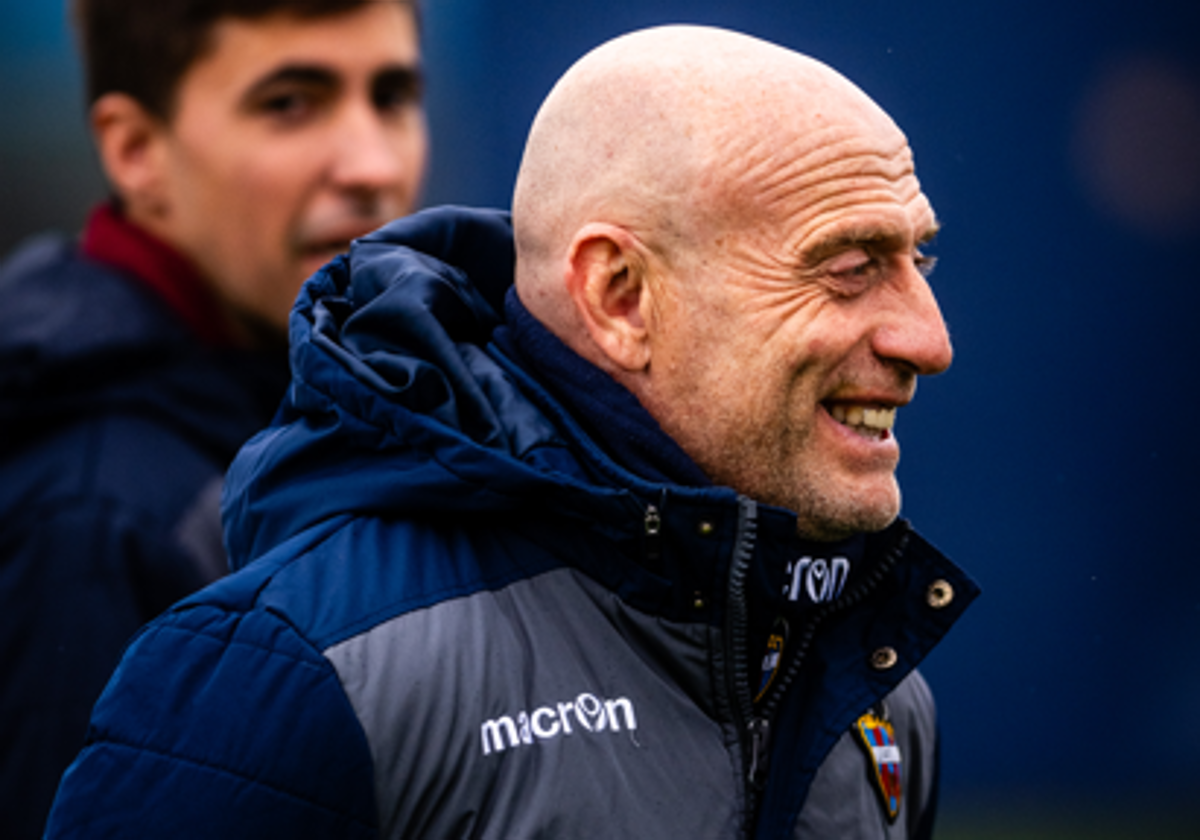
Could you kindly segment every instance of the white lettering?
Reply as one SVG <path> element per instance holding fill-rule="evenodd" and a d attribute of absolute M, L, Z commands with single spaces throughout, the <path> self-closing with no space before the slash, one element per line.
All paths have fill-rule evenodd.
<path fill-rule="evenodd" d="M 505 715 L 495 720 L 486 721 L 482 727 L 483 754 L 487 755 L 491 753 L 493 749 L 498 752 L 502 751 L 506 748 L 500 733 L 507 733 L 508 747 L 516 747 L 519 743 L 517 729 L 512 719 Z"/>
<path fill-rule="evenodd" d="M 831 599 L 839 597 L 843 590 L 849 575 L 850 568 L 850 564 L 848 559 L 844 557 L 834 557 L 832 561 L 831 588 Z"/>
<path fill-rule="evenodd" d="M 813 604 L 833 601 L 842 593 L 850 572 L 850 563 L 846 557 L 835 557 L 829 560 L 805 556 L 788 564 L 786 571 L 790 576 L 790 580 L 784 584 L 784 593 L 790 601 L 797 601 L 804 593 Z"/>
<path fill-rule="evenodd" d="M 606 726 L 606 715 L 602 702 L 592 694 L 585 693 L 578 696 L 575 701 L 576 716 L 579 723 L 589 732 L 599 732 L 604 730 Z"/>
<path fill-rule="evenodd" d="M 541 739 L 555 738 L 563 727 L 555 717 L 555 710 L 548 707 L 543 707 L 534 711 L 531 717 L 531 728 L 534 735 Z M 540 721 L 545 717 L 550 717 L 550 723 L 544 726 Z"/>
<path fill-rule="evenodd" d="M 632 731 L 637 729 L 636 716 L 631 702 L 626 698 L 619 698 L 615 700 L 606 700 L 605 706 L 611 727 L 614 732 L 620 731 L 616 710 L 620 710 L 624 719 L 625 728 Z"/>
<path fill-rule="evenodd" d="M 572 734 L 572 730 L 570 724 L 570 712 L 574 709 L 574 704 L 570 702 L 559 702 L 557 706 L 559 717 L 565 734 Z"/>
<path fill-rule="evenodd" d="M 818 558 L 810 564 L 806 588 L 812 603 L 819 603 L 825 600 L 828 593 L 829 584 L 828 573 L 828 566 L 825 560 Z"/>
<path fill-rule="evenodd" d="M 811 563 L 812 558 L 806 556 L 788 565 L 792 574 L 791 585 L 785 585 L 785 591 L 790 601 L 797 601 L 801 591 L 803 575 Z"/>
<path fill-rule="evenodd" d="M 593 733 L 626 731 L 635 731 L 638 727 L 636 711 L 630 698 L 603 699 L 589 692 L 583 692 L 572 701 L 559 702 L 552 706 L 539 707 L 532 712 L 521 711 L 513 716 L 504 715 L 484 722 L 480 728 L 483 755 L 491 754 L 573 733 L 571 717 L 578 723 L 581 732 Z"/>

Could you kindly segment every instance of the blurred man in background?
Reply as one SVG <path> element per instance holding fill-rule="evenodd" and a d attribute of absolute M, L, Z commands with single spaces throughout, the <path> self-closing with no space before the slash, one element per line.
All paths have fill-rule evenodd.
<path fill-rule="evenodd" d="M 8 838 L 38 837 L 61 773 L 82 744 L 90 710 L 133 630 L 175 601 L 224 573 L 227 566 L 220 536 L 219 503 L 223 474 L 241 444 L 270 420 L 288 382 L 285 324 L 301 281 L 357 238 L 415 207 L 427 153 L 417 8 L 403 0 L 76 0 L 75 13 L 86 67 L 92 133 L 113 198 L 93 211 L 77 243 L 43 237 L 20 249 L 0 271 L 0 609 L 0 834 Z"/>

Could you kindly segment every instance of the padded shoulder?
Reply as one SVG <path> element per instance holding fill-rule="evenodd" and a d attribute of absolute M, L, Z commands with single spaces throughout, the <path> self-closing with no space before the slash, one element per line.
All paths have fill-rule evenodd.
<path fill-rule="evenodd" d="M 87 746 L 65 776 L 48 827 L 47 837 L 133 836 L 212 837 L 310 836 L 375 837 L 372 760 L 361 729 L 330 665 L 287 622 L 263 610 L 236 613 L 199 605 L 172 612 L 145 628 L 130 648 L 95 709 Z"/>

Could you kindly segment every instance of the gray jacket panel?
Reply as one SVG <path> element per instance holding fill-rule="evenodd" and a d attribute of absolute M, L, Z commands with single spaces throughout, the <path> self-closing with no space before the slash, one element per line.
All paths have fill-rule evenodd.
<path fill-rule="evenodd" d="M 709 651 L 721 647 L 707 626 L 675 624 L 639 613 L 578 571 L 560 568 L 492 591 L 479 592 L 402 615 L 326 650 L 366 732 L 374 758 L 381 836 L 434 838 L 619 837 L 687 838 L 744 836 L 745 785 L 737 739 L 731 727 L 714 719 L 715 688 Z M 892 838 L 906 837 L 904 813 L 889 827 L 870 781 L 870 761 L 848 734 L 828 756 L 797 825 L 795 837 Z M 889 711 L 906 750 L 931 749 L 932 705 L 922 680 L 908 679 L 889 700 Z M 908 768 L 931 766 L 929 757 L 906 756 L 909 786 L 927 787 L 928 781 Z"/>

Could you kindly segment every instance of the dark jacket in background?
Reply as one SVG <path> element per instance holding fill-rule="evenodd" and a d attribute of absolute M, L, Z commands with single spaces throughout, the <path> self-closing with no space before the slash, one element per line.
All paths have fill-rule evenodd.
<path fill-rule="evenodd" d="M 224 470 L 241 444 L 269 421 L 287 383 L 283 354 L 267 356 L 227 349 L 202 307 L 165 299 L 153 286 L 173 283 L 188 270 L 177 256 L 120 220 L 109 207 L 94 213 L 84 238 L 98 250 L 157 275 L 149 279 L 84 256 L 75 243 L 48 237 L 29 243 L 0 267 L 0 837 L 38 838 L 62 772 L 82 746 L 90 711 L 132 633 L 169 605 L 223 574 L 227 567 L 219 528 L 219 498 Z"/>

